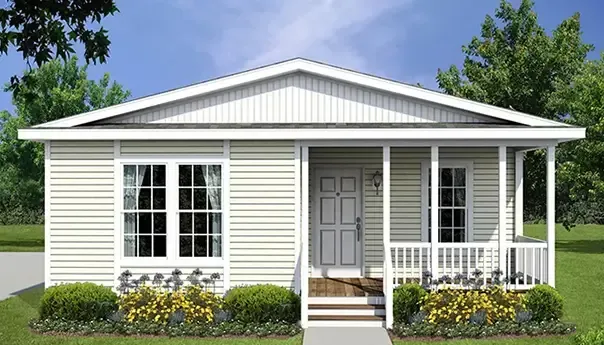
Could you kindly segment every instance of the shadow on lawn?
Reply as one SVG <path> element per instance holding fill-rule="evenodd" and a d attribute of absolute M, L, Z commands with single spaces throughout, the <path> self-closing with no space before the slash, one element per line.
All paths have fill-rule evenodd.
<path fill-rule="evenodd" d="M 35 309 L 39 309 L 40 300 L 44 292 L 44 283 L 41 283 L 34 285 L 24 289 L 14 292 L 13 295 L 16 295 L 20 299 L 26 303 L 31 307 Z"/>
<path fill-rule="evenodd" d="M 44 245 L 44 240 L 40 239 L 38 240 L 0 240 L 0 246 L 19 247 L 43 247 Z"/>
<path fill-rule="evenodd" d="M 572 241 L 558 241 L 556 244 L 556 250 L 559 251 L 572 252 L 579 253 L 600 254 L 604 254 L 604 240 L 576 240 Z"/>

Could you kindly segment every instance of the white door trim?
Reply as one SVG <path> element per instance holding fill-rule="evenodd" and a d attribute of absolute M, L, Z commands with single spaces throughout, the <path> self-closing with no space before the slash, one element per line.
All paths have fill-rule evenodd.
<path fill-rule="evenodd" d="M 319 221 L 318 212 L 319 212 L 317 199 L 319 182 L 318 176 L 320 171 L 354 170 L 358 172 L 360 189 L 358 193 L 360 202 L 360 216 L 362 219 L 362 230 L 357 257 L 360 267 L 360 274 L 353 277 L 365 277 L 365 240 L 366 234 L 365 221 L 365 184 L 364 182 L 365 170 L 362 166 L 341 164 L 342 165 L 315 165 L 311 171 L 311 183 L 310 190 L 312 191 L 311 210 L 311 218 L 310 239 L 312 246 L 310 261 L 310 277 L 323 277 L 320 266 L 316 265 L 316 258 L 320 255 L 318 251 L 319 235 L 315 230 L 319 228 L 318 221 Z M 336 275 L 329 275 L 333 277 L 344 277 Z"/>

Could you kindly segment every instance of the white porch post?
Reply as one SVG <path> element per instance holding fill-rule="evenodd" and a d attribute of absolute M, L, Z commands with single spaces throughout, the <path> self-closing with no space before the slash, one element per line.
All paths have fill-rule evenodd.
<path fill-rule="evenodd" d="M 386 328 L 392 328 L 393 324 L 393 283 L 392 278 L 390 275 L 392 266 L 390 248 L 390 196 L 391 192 L 390 175 L 390 146 L 384 144 L 383 149 L 383 170 L 382 174 L 383 194 L 383 242 L 385 266 L 384 278 L 386 281 L 385 285 L 386 289 Z"/>
<path fill-rule="evenodd" d="M 523 151 L 515 151 L 515 203 L 514 201 L 515 208 L 514 214 L 515 226 L 515 234 L 522 236 L 523 234 L 523 187 L 524 181 L 523 177 L 524 175 L 523 171 L 524 153 Z"/>
<path fill-rule="evenodd" d="M 303 146 L 301 154 L 301 212 L 301 236 L 300 240 L 301 244 L 300 267 L 301 271 L 300 275 L 301 299 L 301 326 L 306 329 L 308 325 L 308 317 L 309 279 L 308 275 L 309 269 L 308 265 L 309 247 L 308 243 L 309 239 L 309 154 L 308 146 Z"/>
<path fill-rule="evenodd" d="M 555 287 L 555 146 L 547 146 L 547 180 L 546 182 L 547 210 L 547 282 L 550 286 Z"/>
<path fill-rule="evenodd" d="M 431 184 L 431 225 L 431 272 L 434 279 L 438 279 L 438 261 L 439 251 L 438 247 L 439 237 L 439 183 L 439 146 L 431 146 L 431 172 L 430 176 Z"/>
<path fill-rule="evenodd" d="M 295 280 L 295 293 L 300 294 L 301 292 L 301 250 L 301 244 L 300 240 L 301 234 L 301 158 L 301 148 L 300 141 L 296 140 L 295 142 L 294 163 L 295 174 L 294 175 L 294 183 L 295 189 L 294 193 L 295 201 L 294 207 L 295 217 L 295 227 L 294 225 L 295 235 L 294 240 L 296 251 L 294 260 L 296 265 Z"/>
<path fill-rule="evenodd" d="M 499 160 L 499 165 L 498 174 L 499 178 L 498 199 L 499 203 L 498 204 L 499 208 L 498 212 L 499 216 L 498 225 L 498 265 L 500 270 L 503 271 L 503 277 L 506 277 L 507 273 L 506 256 L 506 243 L 505 245 L 507 231 L 506 222 L 506 208 L 507 204 L 506 187 L 506 166 L 507 146 L 499 146 L 498 154 Z"/>

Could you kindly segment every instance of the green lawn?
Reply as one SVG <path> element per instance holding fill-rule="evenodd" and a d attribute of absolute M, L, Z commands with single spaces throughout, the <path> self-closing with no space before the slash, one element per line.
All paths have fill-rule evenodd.
<path fill-rule="evenodd" d="M 569 233 L 560 226 L 557 230 L 557 287 L 565 299 L 565 320 L 576 323 L 579 333 L 596 326 L 604 326 L 604 299 L 601 295 L 604 289 L 604 226 L 578 226 Z M 0 344 L 64 345 L 79 344 L 165 344 L 169 345 L 190 344 L 206 345 L 215 344 L 219 345 L 242 344 L 301 344 L 301 337 L 286 339 L 185 339 L 102 337 L 66 337 L 32 335 L 27 328 L 27 322 L 36 316 L 37 305 L 42 291 L 38 289 L 0 302 Z M 447 341 L 446 343 L 479 345 L 484 344 L 534 344 L 537 340 L 529 338 L 521 339 L 507 338 L 509 339 L 465 340 Z M 539 343 L 543 345 L 571 344 L 571 337 L 553 337 L 549 338 L 539 338 Z M 525 235 L 545 238 L 544 225 L 526 225 Z M 434 344 L 434 341 L 420 342 L 396 342 L 396 344 Z M 0 232 L 4 234 L 5 226 Z"/>
<path fill-rule="evenodd" d="M 44 229 L 43 225 L 0 225 L 0 252 L 40 252 L 44 251 Z"/>

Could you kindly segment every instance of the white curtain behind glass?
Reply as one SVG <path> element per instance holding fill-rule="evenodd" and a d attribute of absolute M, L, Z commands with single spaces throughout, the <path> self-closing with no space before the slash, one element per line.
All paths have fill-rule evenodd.
<path fill-rule="evenodd" d="M 124 167 L 124 210 L 136 210 L 136 165 L 128 165 Z M 124 241 L 124 255 L 129 257 L 132 256 L 136 256 L 136 221 L 137 217 L 136 213 L 124 213 L 124 232 L 125 236 Z"/>
<path fill-rule="evenodd" d="M 207 189 L 208 199 L 211 206 L 208 206 L 209 209 L 221 209 L 221 188 L 215 188 L 217 187 L 221 187 L 221 166 L 215 165 L 208 165 L 205 170 L 205 181 L 210 188 Z M 212 242 L 212 252 L 208 254 L 212 257 L 221 257 L 221 236 L 211 236 L 210 239 Z M 210 224 L 210 234 L 221 234 L 222 224 L 221 214 L 218 214 L 217 217 L 212 217 L 212 220 Z"/>

